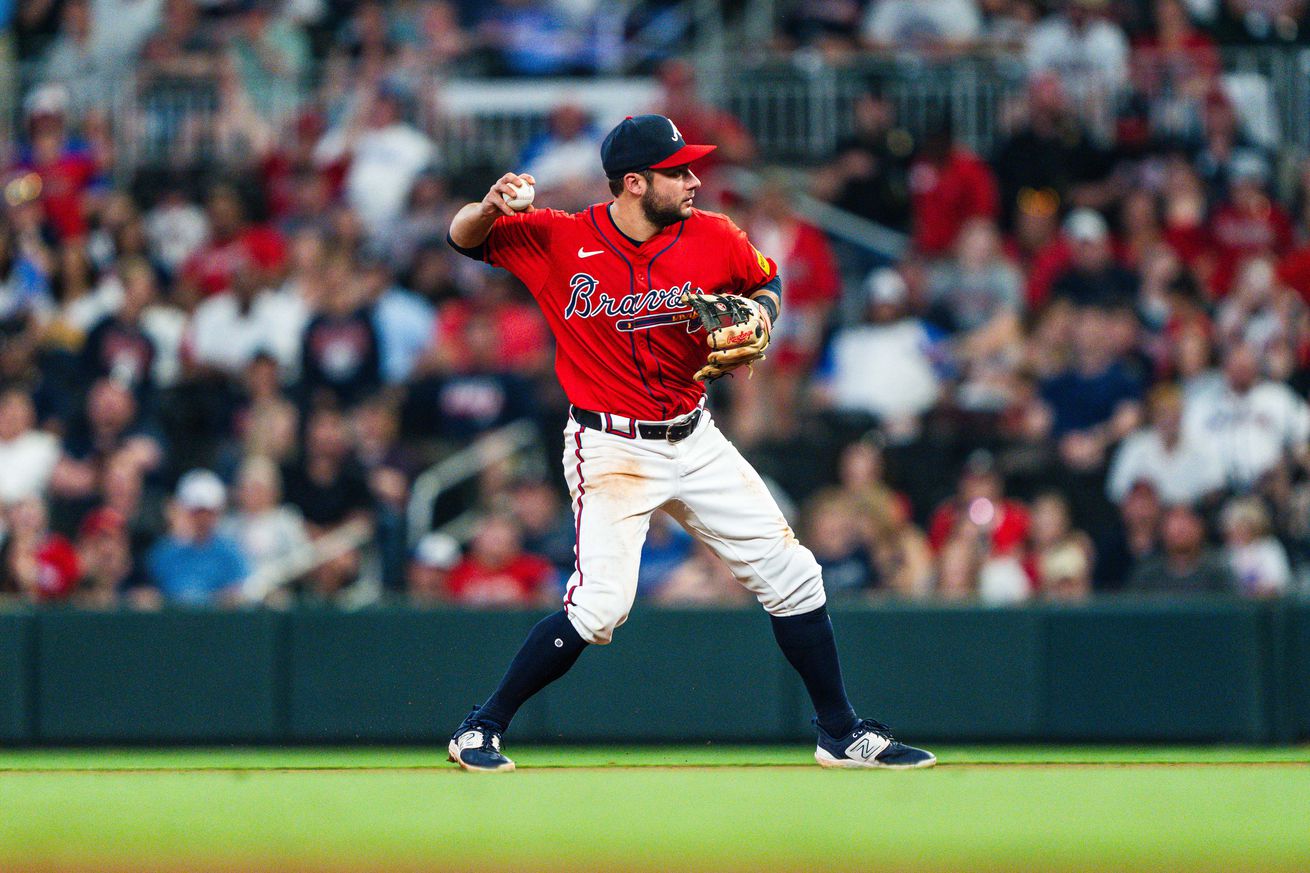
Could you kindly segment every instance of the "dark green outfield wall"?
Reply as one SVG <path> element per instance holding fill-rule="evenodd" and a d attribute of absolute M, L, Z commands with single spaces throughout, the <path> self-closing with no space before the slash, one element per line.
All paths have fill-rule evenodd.
<path fill-rule="evenodd" d="M 223 742 L 441 742 L 472 705 L 488 693 L 537 614 L 396 610 L 345 613 L 327 610 L 243 613 L 104 614 L 52 611 L 0 615 L 0 743 Z M 834 611 L 848 685 L 858 707 L 922 739 L 979 740 L 1287 741 L 1310 737 L 1310 604 L 1114 602 L 1081 607 L 994 609 L 895 606 Z M 810 735 L 809 706 L 802 687 L 773 644 L 766 615 L 756 610 L 665 611 L 639 608 L 609 647 L 587 652 L 572 673 L 527 705 L 514 724 L 515 740 L 572 741 L 802 740 Z"/>

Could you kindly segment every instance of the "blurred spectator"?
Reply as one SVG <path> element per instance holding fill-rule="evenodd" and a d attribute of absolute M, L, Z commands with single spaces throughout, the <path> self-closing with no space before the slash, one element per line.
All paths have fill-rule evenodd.
<path fill-rule="evenodd" d="M 446 178 L 434 170 L 426 170 L 417 177 L 410 191 L 405 211 L 386 232 L 386 243 L 380 248 L 393 270 L 403 272 L 412 268 L 419 253 L 426 247 L 439 246 L 443 253 L 449 250 L 444 241 L 453 211 Z"/>
<path fill-rule="evenodd" d="M 204 210 L 187 198 L 183 187 L 179 184 L 170 186 L 162 193 L 154 206 L 146 215 L 146 228 L 151 250 L 156 256 L 160 264 L 171 276 L 176 274 L 205 241 L 208 235 L 208 221 Z"/>
<path fill-rule="evenodd" d="M 308 44 L 302 31 L 284 15 L 274 16 L 274 0 L 241 0 L 232 31 L 226 42 L 226 48 L 244 92 L 260 115 L 269 120 L 290 116 L 296 107 L 301 91 L 301 79 L 305 73 L 308 59 Z"/>
<path fill-rule="evenodd" d="M 1231 164 L 1228 200 L 1218 206 L 1210 221 L 1210 231 L 1216 248 L 1217 262 L 1211 288 L 1218 297 L 1227 294 L 1242 262 L 1253 256 L 1281 256 L 1290 249 L 1292 242 L 1291 219 L 1283 208 L 1271 199 L 1265 191 L 1268 180 L 1268 170 L 1261 157 L 1246 152 L 1235 157 Z"/>
<path fill-rule="evenodd" d="M 1236 490 L 1248 490 L 1259 485 L 1262 478 L 1289 459 L 1303 460 L 1310 445 L 1310 410 L 1305 402 L 1284 384 L 1260 379 L 1259 359 L 1250 345 L 1238 344 L 1227 353 L 1224 362 L 1224 385 L 1222 390 L 1206 392 L 1185 401 L 1183 424 L 1185 437 L 1206 442 L 1215 448 L 1220 458 L 1222 472 L 1229 486 Z"/>
<path fill-rule="evenodd" d="M 405 120 L 410 95 L 397 84 L 388 82 L 363 96 L 349 118 L 326 135 L 317 146 L 314 156 L 321 166 L 348 158 L 349 164 L 345 179 L 345 195 L 371 235 L 380 234 L 402 214 L 411 188 L 421 172 L 436 162 L 439 156 L 435 145 L 427 136 Z"/>
<path fill-rule="evenodd" d="M 537 180 L 536 190 L 541 202 L 565 211 L 579 210 L 605 198 L 606 189 L 604 172 L 596 158 L 604 135 L 592 123 L 586 111 L 578 106 L 566 103 L 554 108 L 547 118 L 547 130 L 530 140 L 518 158 L 518 172 L 529 174 Z"/>
<path fill-rule="evenodd" d="M 1051 436 L 1058 441 L 1060 456 L 1074 470 L 1088 470 L 1101 467 L 1109 450 L 1121 439 L 1138 427 L 1141 415 L 1140 404 L 1143 388 L 1141 380 L 1115 348 L 1111 322 L 1116 314 L 1092 307 L 1078 310 L 1073 338 L 1073 359 L 1063 371 L 1041 382 L 1041 395 L 1051 411 Z M 1130 312 L 1123 317 L 1133 318 Z"/>
<path fill-rule="evenodd" d="M 661 605 L 679 607 L 753 603 L 751 595 L 733 576 L 725 563 L 704 543 L 696 541 L 690 557 L 672 572 L 663 586 L 657 590 L 654 600 Z"/>
<path fill-rule="evenodd" d="M 1221 490 L 1226 484 L 1220 459 L 1215 448 L 1209 441 L 1197 439 L 1194 433 L 1185 435 L 1182 428 L 1184 402 L 1181 391 L 1175 385 L 1163 384 L 1152 390 L 1149 400 L 1150 426 L 1137 430 L 1126 437 L 1115 452 L 1108 474 L 1107 491 L 1112 500 L 1120 504 L 1138 482 L 1148 482 L 1167 504 L 1195 504 Z"/>
<path fill-rule="evenodd" d="M 82 574 L 76 550 L 63 536 L 49 530 L 47 508 L 41 497 L 31 496 L 8 506 L 4 513 L 5 528 L 3 545 L 0 549 L 0 590 L 16 593 L 29 600 L 38 601 L 66 600 L 74 591 Z"/>
<path fill-rule="evenodd" d="M 563 578 L 574 570 L 575 558 L 574 552 L 575 538 L 573 518 L 554 487 L 545 479 L 528 476 L 520 479 L 511 488 L 508 510 L 519 524 L 525 551 L 547 558 Z M 661 562 L 655 555 L 643 550 L 641 573 L 646 573 Z M 652 519 L 652 536 L 655 531 L 657 513 Z M 647 545 L 652 546 L 652 538 L 648 535 Z M 673 539 L 679 538 L 675 531 Z M 653 559 L 648 567 L 648 558 Z"/>
<path fill-rule="evenodd" d="M 1157 492 L 1148 480 L 1140 480 L 1132 485 L 1119 506 L 1120 512 L 1116 526 L 1099 538 L 1094 575 L 1097 592 L 1116 591 L 1123 589 L 1133 569 L 1140 561 L 1157 552 L 1163 508 Z"/>
<path fill-rule="evenodd" d="M 1058 11 L 1039 22 L 1029 34 L 1026 47 L 1027 65 L 1033 73 L 1052 72 L 1058 76 L 1066 92 L 1096 133 L 1104 138 L 1108 135 L 1111 112 L 1119 89 L 1127 80 L 1129 48 L 1124 32 L 1108 15 L 1110 4 L 1105 0 L 1061 0 Z"/>
<path fill-rule="evenodd" d="M 1068 269 L 1054 280 L 1051 293 L 1054 297 L 1067 300 L 1078 306 L 1102 306 L 1133 305 L 1137 296 L 1137 279 L 1131 272 L 1114 263 L 1107 224 L 1101 214 L 1089 209 L 1078 209 L 1070 214 L 1064 225 L 1065 233 L 1071 244 L 1071 258 Z"/>
<path fill-rule="evenodd" d="M 143 595 L 143 581 L 135 561 L 126 519 L 119 512 L 107 507 L 103 507 L 88 514 L 79 525 L 76 546 L 78 561 L 83 573 L 76 595 L 77 605 L 88 608 L 105 609 L 116 607 L 126 598 L 138 606 L 153 605 L 151 595 Z"/>
<path fill-rule="evenodd" d="M 1048 492 L 1037 497 L 1032 503 L 1031 540 L 1031 575 L 1037 589 L 1043 597 L 1062 600 L 1087 598 L 1091 593 L 1094 550 L 1090 538 L 1083 532 L 1073 528 L 1069 505 L 1066 499 L 1058 493 Z"/>
<path fill-rule="evenodd" d="M 1023 313 L 1022 278 L 1014 264 L 1002 252 L 1000 235 L 993 221 L 977 217 L 969 221 L 960 230 L 955 247 L 955 258 L 937 263 L 929 272 L 930 315 L 956 336 L 957 354 L 970 361 L 980 362 L 1014 349 L 1020 337 L 1020 318 Z"/>
<path fill-rule="evenodd" d="M 962 145 L 954 141 L 949 121 L 944 116 L 936 119 L 926 135 L 911 167 L 909 181 L 913 210 L 913 242 L 918 252 L 929 258 L 943 257 L 950 252 L 963 225 L 973 218 L 997 218 L 999 213 L 997 182 L 990 167 Z"/>
<path fill-rule="evenodd" d="M 1112 156 L 1093 139 L 1085 124 L 1076 114 L 1059 78 L 1052 73 L 1034 75 L 1030 81 L 1022 119 L 1006 139 L 1000 143 L 992 161 L 998 180 L 1003 214 L 1008 227 L 1015 224 L 1021 200 L 1047 193 L 1058 210 L 1071 206 L 1098 208 L 1107 205 L 1114 188 L 1111 181 Z"/>
<path fill-rule="evenodd" d="M 64 452 L 51 477 L 51 488 L 58 497 L 79 498 L 92 494 L 98 478 L 112 458 L 127 459 L 144 473 L 157 472 L 165 459 L 161 439 L 139 414 L 139 407 L 131 392 L 112 379 L 106 378 L 93 384 L 88 392 L 85 415 L 74 421 L 63 443 Z"/>
<path fill-rule="evenodd" d="M 938 593 L 947 598 L 978 597 L 988 602 L 1012 602 L 1027 599 L 1031 593 L 1030 581 L 1021 567 L 1031 522 L 1028 510 L 1022 503 L 1004 497 L 1004 484 L 991 455 L 984 451 L 975 451 L 967 461 L 956 496 L 940 505 L 932 516 L 929 532 L 930 542 L 940 558 Z"/>
<path fill-rule="evenodd" d="M 29 395 L 19 388 L 9 388 L 0 393 L 0 504 L 11 504 L 32 497 L 39 497 L 43 494 L 60 455 L 60 445 L 56 435 L 36 429 L 35 408 Z"/>
<path fill-rule="evenodd" d="M 130 58 L 136 54 L 150 33 L 160 23 L 164 0 L 91 0 L 92 31 L 97 41 L 103 44 L 115 57 Z"/>
<path fill-rule="evenodd" d="M 69 136 L 66 118 L 69 102 L 69 89 L 63 85 L 45 85 L 34 90 L 25 101 L 28 140 L 13 171 L 26 174 L 25 179 L 39 197 L 45 217 L 59 239 L 74 240 L 85 236 L 88 230 L 86 207 L 86 198 L 89 191 L 102 182 L 101 157 L 86 142 Z M 80 2 L 69 3 L 69 9 L 78 7 Z M 11 193 L 7 198 L 12 205 L 15 196 Z"/>
<path fill-rule="evenodd" d="M 150 580 L 166 601 L 190 605 L 235 603 L 239 599 L 241 586 L 249 574 L 249 566 L 237 543 L 217 531 L 221 514 L 226 502 L 226 488 L 210 470 L 198 469 L 189 472 L 179 481 L 173 504 L 170 510 L 169 533 L 152 547 L 145 557 Z"/>
<path fill-rule="evenodd" d="M 258 353 L 270 354 L 284 371 L 295 372 L 301 348 L 301 337 L 310 316 L 302 300 L 286 290 L 275 290 L 260 286 L 258 271 L 249 264 L 242 264 L 234 273 L 228 290 L 208 297 L 197 306 L 192 316 L 184 344 L 188 361 L 194 369 L 229 379 L 238 379 Z"/>
<path fill-rule="evenodd" d="M 139 399 L 148 400 L 153 389 L 157 351 L 156 343 L 147 330 L 145 318 L 147 310 L 156 300 L 156 278 L 149 265 L 138 259 L 126 259 L 120 266 L 121 301 L 116 308 L 93 326 L 87 335 L 81 350 L 81 376 L 89 382 L 105 377 L 111 377 L 121 385 L 132 389 Z"/>
<path fill-rule="evenodd" d="M 811 367 L 819 352 L 828 317 L 841 295 L 841 281 L 833 251 L 825 235 L 817 228 L 801 220 L 792 209 L 793 196 L 781 179 L 771 177 L 755 195 L 744 228 L 755 246 L 778 264 L 779 275 L 787 275 L 787 317 L 779 320 L 772 334 L 770 358 L 774 362 L 771 374 L 783 369 L 790 371 Z"/>
<path fill-rule="evenodd" d="M 304 397 L 313 402 L 333 402 L 349 406 L 362 400 L 382 384 L 381 353 L 375 322 L 365 305 L 363 283 L 349 255 L 339 252 L 329 258 L 324 278 L 325 296 L 303 332 L 300 369 Z"/>
<path fill-rule="evenodd" d="M 861 32 L 864 42 L 873 48 L 900 51 L 927 51 L 946 48 L 961 48 L 977 41 L 981 34 L 982 22 L 977 4 L 972 0 L 875 0 L 866 10 Z"/>
<path fill-rule="evenodd" d="M 1218 41 L 1223 45 L 1294 44 L 1303 45 L 1310 41 L 1310 10 L 1302 0 L 1270 0 L 1266 2 L 1251 2 L 1247 0 L 1223 0 L 1219 5 L 1219 13 L 1214 23 L 1214 32 Z"/>
<path fill-rule="evenodd" d="M 296 509 L 282 503 L 282 486 L 281 475 L 275 463 L 266 457 L 252 455 L 244 462 L 237 475 L 237 510 L 225 520 L 220 530 L 237 544 L 250 570 L 243 586 L 242 599 L 258 602 L 275 592 L 274 586 L 283 581 L 277 577 L 308 545 L 308 537 L 302 517 Z"/>
<path fill-rule="evenodd" d="M 883 481 L 884 461 L 879 441 L 872 437 L 866 437 L 849 444 L 840 454 L 839 479 L 842 492 L 852 500 L 855 507 L 863 541 L 870 558 L 873 574 L 881 591 L 899 597 L 921 597 L 931 593 L 933 558 L 926 536 L 911 522 L 909 501 L 895 492 Z"/>
<path fill-rule="evenodd" d="M 1232 501 L 1223 509 L 1222 522 L 1225 544 L 1225 554 L 1240 593 L 1249 596 L 1261 597 L 1285 593 L 1290 583 L 1291 570 L 1286 551 L 1281 543 L 1271 534 L 1271 521 L 1267 510 L 1259 499 L 1249 497 Z"/>
<path fill-rule="evenodd" d="M 543 604 L 551 601 L 558 595 L 554 570 L 544 558 L 523 552 L 519 528 L 510 516 L 492 513 L 481 521 L 471 543 L 468 555 L 451 570 L 446 581 L 447 596 L 453 601 L 462 605 L 484 607 L 515 605 L 523 606 Z"/>
<path fill-rule="evenodd" d="M 571 15 L 565 4 L 535 2 L 531 0 L 500 0 L 480 7 L 476 39 L 492 51 L 493 73 L 520 76 L 577 75 L 594 71 L 596 62 L 595 35 L 590 32 L 590 16 Z"/>
<path fill-rule="evenodd" d="M 370 306 L 379 348 L 381 375 L 386 384 L 398 384 L 408 381 L 419 360 L 432 344 L 437 333 L 436 309 L 424 299 L 395 283 L 386 261 L 380 258 L 371 258 L 361 265 L 365 305 Z"/>
<path fill-rule="evenodd" d="M 812 499 L 806 511 L 805 541 L 822 568 L 825 589 L 831 599 L 848 599 L 865 596 L 874 588 L 878 581 L 874 575 L 871 560 L 861 536 L 861 521 L 854 503 L 848 496 L 830 490 L 821 493 Z"/>
<path fill-rule="evenodd" d="M 433 532 L 425 535 L 419 542 L 410 561 L 407 574 L 407 591 L 410 602 L 417 605 L 428 605 L 446 602 L 448 598 L 448 583 L 450 571 L 460 562 L 460 550 L 457 541 L 443 533 Z"/>
<path fill-rule="evenodd" d="M 1206 546 L 1204 522 L 1195 510 L 1185 505 L 1176 505 L 1166 510 L 1161 527 L 1161 552 L 1142 560 L 1134 569 L 1128 581 L 1128 590 L 1138 593 L 1200 594 L 1211 593 L 1234 593 L 1235 582 L 1227 563 L 1215 552 Z"/>
<path fill-rule="evenodd" d="M 650 527 L 642 547 L 638 573 L 638 591 L 641 598 L 656 599 L 661 597 L 664 588 L 683 565 L 692 558 L 695 546 L 695 539 L 664 512 L 656 512 L 651 517 Z M 573 568 L 569 567 L 565 572 L 571 572 Z"/>
<path fill-rule="evenodd" d="M 44 58 L 43 77 L 45 81 L 60 84 L 67 89 L 71 109 L 80 113 L 91 108 L 111 106 L 118 89 L 123 86 L 130 60 L 112 40 L 113 29 L 98 33 L 94 29 L 90 0 L 66 0 L 62 3 L 60 33 L 50 45 Z"/>
<path fill-rule="evenodd" d="M 894 104 L 886 95 L 875 88 L 869 88 L 856 97 L 852 109 L 853 130 L 850 136 L 838 142 L 835 152 L 827 164 L 815 173 L 813 186 L 815 195 L 846 211 L 899 231 L 907 231 L 910 226 L 909 166 L 914 144 L 913 137 L 902 127 L 897 126 Z"/>
<path fill-rule="evenodd" d="M 287 260 L 285 242 L 273 228 L 250 223 L 240 196 L 235 188 L 223 184 L 210 189 L 206 205 L 210 231 L 208 240 L 183 264 L 180 288 L 183 298 L 193 301 L 229 290 L 238 271 L 244 267 L 252 270 L 252 281 L 258 287 L 270 287 Z"/>
<path fill-rule="evenodd" d="M 906 313 L 907 288 L 900 274 L 888 267 L 872 271 L 865 283 L 868 322 L 840 328 L 833 338 L 829 352 L 827 390 L 836 409 L 870 415 L 901 437 L 915 433 L 917 419 L 931 408 L 939 399 L 940 385 L 936 366 L 940 353 L 936 347 L 940 336 L 932 327 Z"/>

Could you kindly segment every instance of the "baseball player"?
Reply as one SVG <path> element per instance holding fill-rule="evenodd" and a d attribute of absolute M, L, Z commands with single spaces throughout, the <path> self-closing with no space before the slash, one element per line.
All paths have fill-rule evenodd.
<path fill-rule="evenodd" d="M 762 360 L 781 307 L 782 285 L 776 268 L 727 217 L 692 207 L 700 183 L 690 165 L 716 147 L 687 144 L 670 118 L 646 114 L 619 122 L 602 143 L 601 159 L 614 199 L 573 214 L 525 205 L 521 186 L 536 183 L 529 175 L 504 174 L 481 201 L 463 206 L 452 220 L 448 242 L 463 254 L 509 270 L 525 284 L 541 307 L 557 342 L 556 373 L 572 405 L 565 433 L 564 466 L 575 518 L 575 565 L 560 610 L 534 626 L 493 694 L 457 728 L 449 744 L 450 760 L 471 771 L 510 771 L 515 767 L 501 748 L 502 735 L 525 700 L 567 672 L 587 646 L 607 644 L 628 615 L 636 594 L 640 553 L 652 512 L 662 508 L 716 553 L 768 611 L 777 643 L 803 680 L 816 710 L 817 762 L 828 768 L 914 768 L 934 765 L 933 754 L 897 742 L 883 723 L 858 717 L 846 696 L 819 566 L 810 551 L 799 543 L 760 477 L 718 429 L 705 405 L 705 383 Z"/>

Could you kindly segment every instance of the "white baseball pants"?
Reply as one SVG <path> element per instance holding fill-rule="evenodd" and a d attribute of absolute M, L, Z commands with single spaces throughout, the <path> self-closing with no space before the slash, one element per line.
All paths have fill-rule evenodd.
<path fill-rule="evenodd" d="M 565 432 L 564 466 L 575 518 L 575 570 L 566 587 L 565 609 L 578 634 L 589 643 L 606 644 L 628 616 L 636 595 L 640 554 L 654 510 L 663 509 L 724 560 L 740 583 L 753 593 L 769 614 L 783 616 L 813 611 L 826 603 L 820 568 L 812 553 L 799 543 L 759 475 L 721 433 L 705 410 L 694 433 L 677 443 L 624 435 L 636 429 L 620 416 L 607 417 L 609 431 L 584 428 L 571 418 Z"/>

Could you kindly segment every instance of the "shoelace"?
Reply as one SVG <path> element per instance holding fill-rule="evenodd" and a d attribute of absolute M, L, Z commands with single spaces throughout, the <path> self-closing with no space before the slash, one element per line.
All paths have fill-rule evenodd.
<path fill-rule="evenodd" d="M 886 738 L 891 744 L 896 742 L 890 727 L 874 719 L 867 718 L 862 720 L 857 729 L 878 734 Z"/>

